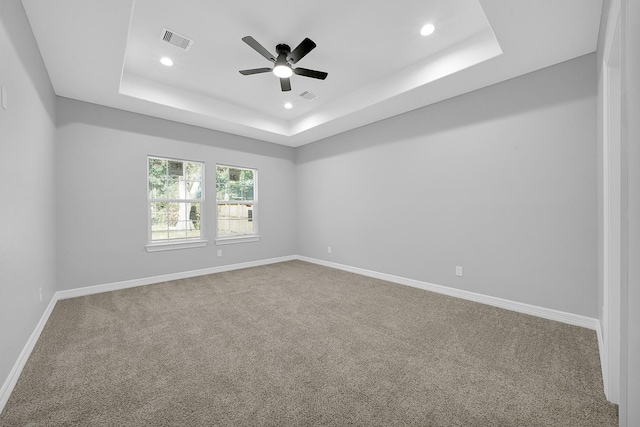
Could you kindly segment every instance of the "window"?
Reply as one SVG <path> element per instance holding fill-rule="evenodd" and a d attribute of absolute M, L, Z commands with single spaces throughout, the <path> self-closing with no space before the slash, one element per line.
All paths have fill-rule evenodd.
<path fill-rule="evenodd" d="M 147 251 L 152 251 L 201 246 L 205 245 L 203 225 L 204 201 L 204 164 L 200 162 L 188 161 L 155 157 L 148 157 L 148 201 L 149 223 Z"/>
<path fill-rule="evenodd" d="M 258 233 L 256 209 L 257 205 L 257 170 L 223 165 L 216 165 L 216 193 L 217 215 L 217 236 L 216 243 L 220 244 L 244 241 L 257 241 L 259 237 Z"/>

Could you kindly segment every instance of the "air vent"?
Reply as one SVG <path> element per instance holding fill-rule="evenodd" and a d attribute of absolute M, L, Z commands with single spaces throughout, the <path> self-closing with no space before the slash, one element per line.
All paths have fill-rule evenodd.
<path fill-rule="evenodd" d="M 187 51 L 189 51 L 192 46 L 194 41 L 187 38 L 188 37 L 183 36 L 165 28 L 163 30 L 160 38 L 164 41 Z"/>
<path fill-rule="evenodd" d="M 319 96 L 317 95 L 307 91 L 303 91 L 299 96 L 305 99 L 310 101 L 315 99 Z"/>

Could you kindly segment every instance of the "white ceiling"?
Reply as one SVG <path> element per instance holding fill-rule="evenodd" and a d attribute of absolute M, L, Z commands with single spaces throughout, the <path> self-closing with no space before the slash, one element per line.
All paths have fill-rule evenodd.
<path fill-rule="evenodd" d="M 345 0 L 249 0 L 230 2 L 203 0 L 22 0 L 57 95 L 295 147 L 592 52 L 596 50 L 602 0 Z M 291 77 L 292 92 L 281 92 L 278 78 L 271 73 L 243 76 L 238 70 L 273 66 L 240 39 L 249 34 L 275 55 L 275 44 L 286 43 L 293 49 L 307 36 L 318 46 L 294 66 L 329 72 L 325 81 L 295 75 Z M 163 27 L 195 40 L 189 52 L 160 40 Z M 424 38 L 418 31 L 427 22 L 437 26 L 434 34 Z M 174 67 L 164 67 L 158 60 L 165 55 L 174 59 Z M 306 90 L 319 96 L 311 102 L 298 96 Z M 283 103 L 291 102 L 294 108 L 286 110 Z"/>

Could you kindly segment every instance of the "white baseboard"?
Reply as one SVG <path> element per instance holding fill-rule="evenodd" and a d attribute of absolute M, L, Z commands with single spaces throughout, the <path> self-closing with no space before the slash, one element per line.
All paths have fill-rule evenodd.
<path fill-rule="evenodd" d="M 564 323 L 596 330 L 602 360 L 603 345 L 602 334 L 599 320 L 583 316 L 484 295 L 378 272 L 307 257 L 293 255 L 288 256 L 235 264 L 131 280 L 61 291 L 55 293 L 6 380 L 0 389 L 0 412 L 2 412 L 35 345 L 58 300 L 164 282 L 247 268 L 294 260 L 300 260 L 404 285 L 502 308 Z"/>
<path fill-rule="evenodd" d="M 234 264 L 151 277 L 91 286 L 56 292 L 50 302 L 22 351 L 4 383 L 0 389 L 0 414 L 4 408 L 34 347 L 58 300 L 83 296 L 163 282 L 247 268 L 271 264 L 293 260 L 298 258 L 296 255 Z"/>
<path fill-rule="evenodd" d="M 598 325 L 596 330 L 598 343 L 600 360 L 601 364 L 601 368 L 604 392 L 607 400 L 611 401 L 608 391 L 609 389 L 609 380 L 610 380 L 608 371 L 607 360 L 608 355 L 606 354 L 607 350 L 604 340 L 604 334 L 603 327 L 602 323 L 598 321 Z M 617 402 L 611 402 L 614 403 L 619 403 Z"/>
<path fill-rule="evenodd" d="M 57 299 L 64 299 L 77 297 L 123 289 L 188 278 L 229 271 L 283 262 L 297 259 L 297 256 L 287 256 L 276 258 L 240 263 L 208 268 L 143 278 L 111 283 L 85 287 L 56 292 Z"/>
<path fill-rule="evenodd" d="M 32 351 L 35 346 L 46 323 L 55 306 L 57 300 L 54 295 L 49 303 L 35 328 L 5 381 L 0 389 L 0 413 L 2 412 L 20 376 L 25 365 L 30 356 Z"/>
<path fill-rule="evenodd" d="M 508 300 L 462 290 L 392 275 L 312 258 L 298 256 L 297 259 L 358 274 L 400 284 L 459 298 L 489 305 L 513 311 L 586 328 L 598 331 L 600 322 L 596 319 L 584 316 Z"/>

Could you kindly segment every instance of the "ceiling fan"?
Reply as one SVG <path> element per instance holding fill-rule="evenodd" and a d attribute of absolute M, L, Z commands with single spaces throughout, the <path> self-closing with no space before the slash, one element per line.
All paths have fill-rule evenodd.
<path fill-rule="evenodd" d="M 273 68 L 268 67 L 244 70 L 238 71 L 244 75 L 249 75 L 269 72 L 273 72 L 276 76 L 280 78 L 281 91 L 290 91 L 291 87 L 290 78 L 292 74 L 323 80 L 328 76 L 328 73 L 304 68 L 292 68 L 290 64 L 295 64 L 317 46 L 310 38 L 305 38 L 292 52 L 288 45 L 284 44 L 279 44 L 276 46 L 277 56 L 273 55 L 251 36 L 246 36 L 241 39 L 268 60 L 275 64 Z"/>

